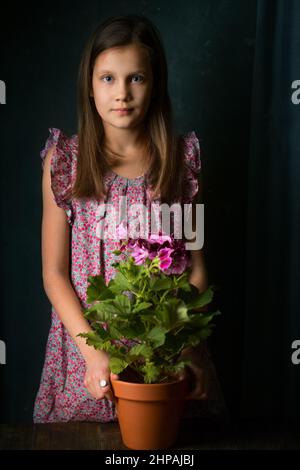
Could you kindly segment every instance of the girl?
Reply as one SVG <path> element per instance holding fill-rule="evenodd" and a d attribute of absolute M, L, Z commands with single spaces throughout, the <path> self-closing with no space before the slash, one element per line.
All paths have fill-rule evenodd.
<path fill-rule="evenodd" d="M 78 134 L 68 137 L 60 129 L 50 128 L 50 134 L 41 153 L 43 174 L 42 264 L 44 289 L 52 305 L 52 321 L 47 343 L 45 360 L 39 389 L 35 401 L 33 418 L 35 423 L 66 421 L 92 421 L 105 422 L 117 420 L 109 379 L 118 377 L 110 372 L 108 365 L 109 359 L 106 353 L 87 345 L 85 339 L 77 336 L 81 332 L 92 330 L 81 309 L 89 307 L 86 301 L 87 276 L 102 274 L 107 282 L 116 274 L 111 264 L 115 260 L 113 250 L 117 249 L 121 240 L 99 237 L 99 224 L 105 222 L 106 212 L 101 211 L 105 202 L 117 209 L 120 196 L 126 196 L 125 212 L 129 218 L 131 204 L 142 203 L 148 208 L 152 201 L 189 203 L 194 202 L 198 189 L 197 176 L 201 167 L 199 142 L 194 131 L 177 138 L 174 134 L 171 105 L 167 87 L 168 76 L 165 56 L 159 33 L 148 19 L 142 16 L 130 15 L 109 18 L 98 26 L 90 38 L 83 53 L 78 76 Z M 190 282 L 203 291 L 209 286 L 202 253 L 198 251 L 191 251 L 192 267 Z M 193 398 L 202 399 L 208 393 L 204 387 L 202 360 L 195 351 L 185 351 L 185 357 L 191 357 L 193 361 L 191 368 L 195 380 Z"/>

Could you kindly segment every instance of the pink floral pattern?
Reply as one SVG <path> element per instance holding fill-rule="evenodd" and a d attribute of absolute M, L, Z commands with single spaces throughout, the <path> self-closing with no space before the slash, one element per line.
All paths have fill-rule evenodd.
<path fill-rule="evenodd" d="M 126 196 L 126 205 L 124 212 L 128 220 L 134 218 L 140 224 L 139 216 L 132 212 L 132 204 L 143 203 L 151 211 L 151 192 L 147 183 L 147 174 L 130 180 L 110 171 L 105 176 L 104 181 L 109 193 L 105 200 L 97 200 L 93 199 L 83 200 L 76 199 L 68 200 L 66 195 L 75 180 L 78 143 L 77 135 L 67 136 L 58 128 L 49 128 L 50 134 L 40 154 L 43 171 L 45 155 L 50 147 L 55 147 L 51 162 L 51 185 L 55 201 L 65 212 L 71 228 L 71 282 L 83 308 L 90 306 L 86 301 L 87 277 L 99 274 L 104 276 L 106 283 L 115 275 L 115 268 L 110 264 L 119 259 L 112 252 L 121 246 L 121 240 L 108 238 L 104 240 L 99 236 L 99 227 L 105 227 L 108 216 L 118 214 L 120 196 Z M 85 362 L 76 344 L 69 335 L 52 306 L 51 311 L 51 324 L 46 347 L 44 364 L 39 388 L 34 405 L 33 421 L 37 423 L 79 421 L 109 422 L 117 420 L 114 402 L 106 399 L 96 400 L 88 392 L 83 383 L 85 372 Z M 187 181 L 181 202 L 188 203 L 192 201 L 198 190 L 197 174 L 201 168 L 199 142 L 194 131 L 184 134 L 185 154 L 185 161 Z M 151 228 L 149 217 L 147 220 L 149 232 Z M 100 211 L 104 202 L 106 211 Z"/>

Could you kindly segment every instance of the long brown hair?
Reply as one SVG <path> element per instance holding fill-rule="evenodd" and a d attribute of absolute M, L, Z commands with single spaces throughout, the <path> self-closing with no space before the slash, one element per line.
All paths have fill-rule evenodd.
<path fill-rule="evenodd" d="M 175 133 L 172 106 L 168 91 L 168 69 L 163 45 L 160 33 L 148 18 L 142 15 L 126 15 L 109 17 L 98 25 L 90 37 L 84 49 L 80 64 L 77 85 L 78 137 L 78 147 L 76 179 L 72 191 L 72 196 L 79 198 L 101 198 L 107 194 L 103 179 L 105 172 L 110 168 L 111 158 L 104 150 L 104 130 L 102 122 L 95 106 L 94 99 L 91 95 L 92 85 L 92 77 L 95 60 L 100 53 L 112 47 L 133 44 L 139 44 L 148 50 L 153 74 L 153 84 L 151 100 L 144 124 L 146 131 L 145 135 L 146 147 L 151 163 L 149 174 L 149 183 L 153 192 L 153 197 L 159 197 L 161 202 L 172 203 L 180 198 L 182 191 L 184 177 L 183 158 L 183 151 L 181 139 Z"/>

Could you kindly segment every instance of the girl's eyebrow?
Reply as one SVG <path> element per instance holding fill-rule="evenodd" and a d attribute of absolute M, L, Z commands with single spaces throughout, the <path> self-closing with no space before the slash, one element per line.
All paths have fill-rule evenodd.
<path fill-rule="evenodd" d="M 127 75 L 131 75 L 139 73 L 146 73 L 145 70 L 142 69 L 134 71 Z M 112 73 L 115 73 L 109 70 L 99 70 L 96 72 L 100 74 L 105 73 L 110 73 L 114 74 Z"/>

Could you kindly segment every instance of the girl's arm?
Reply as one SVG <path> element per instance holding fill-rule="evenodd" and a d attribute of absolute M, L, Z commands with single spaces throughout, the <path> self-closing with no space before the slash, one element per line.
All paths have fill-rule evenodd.
<path fill-rule="evenodd" d="M 42 232 L 42 272 L 44 289 L 55 311 L 79 349 L 86 362 L 87 370 L 84 383 L 92 395 L 96 398 L 101 398 L 105 395 L 113 399 L 108 387 L 100 389 L 99 382 L 102 378 L 109 380 L 108 355 L 103 351 L 96 350 L 92 347 L 87 345 L 85 338 L 77 337 L 78 333 L 92 331 L 88 321 L 84 318 L 80 302 L 70 280 L 69 269 L 70 243 L 70 229 L 65 212 L 62 208 L 58 207 L 55 201 L 51 186 L 51 160 L 54 148 L 50 148 L 45 158 L 43 177 L 42 181 L 43 203 Z"/>
<path fill-rule="evenodd" d="M 191 389 L 188 398 L 199 400 L 208 398 L 209 392 L 209 382 L 207 368 L 207 359 L 208 353 L 205 341 L 198 346 L 184 349 L 180 355 L 180 359 L 191 359 L 191 364 L 187 367 L 186 367 L 182 375 L 189 375 Z M 204 292 L 209 287 L 207 270 L 205 264 L 203 248 L 199 250 L 191 250 L 191 259 L 192 263 L 191 272 L 189 279 L 190 283 L 197 287 L 200 293 Z M 196 233 L 196 204 L 199 200 L 199 194 L 194 202 L 192 202 L 192 230 Z M 200 312 L 208 312 L 208 306 L 206 306 L 196 309 L 194 309 Z M 193 239 L 184 241 L 194 242 L 196 237 Z"/>
<path fill-rule="evenodd" d="M 207 271 L 205 265 L 203 250 L 191 250 L 192 269 L 189 280 L 190 283 L 197 287 L 200 293 L 204 292 L 208 287 L 208 278 Z"/>
<path fill-rule="evenodd" d="M 204 253 L 203 248 L 199 250 L 190 250 L 191 256 L 191 260 L 192 264 L 190 277 L 189 280 L 190 283 L 197 287 L 200 293 L 204 292 L 208 287 L 208 277 L 207 270 L 205 264 Z M 192 215 L 191 213 L 192 220 L 192 228 L 193 232 L 196 232 L 197 225 L 196 224 L 196 206 L 197 202 L 196 201 L 192 203 Z M 192 240 L 188 240 L 188 242 L 195 242 L 197 234 Z"/>

